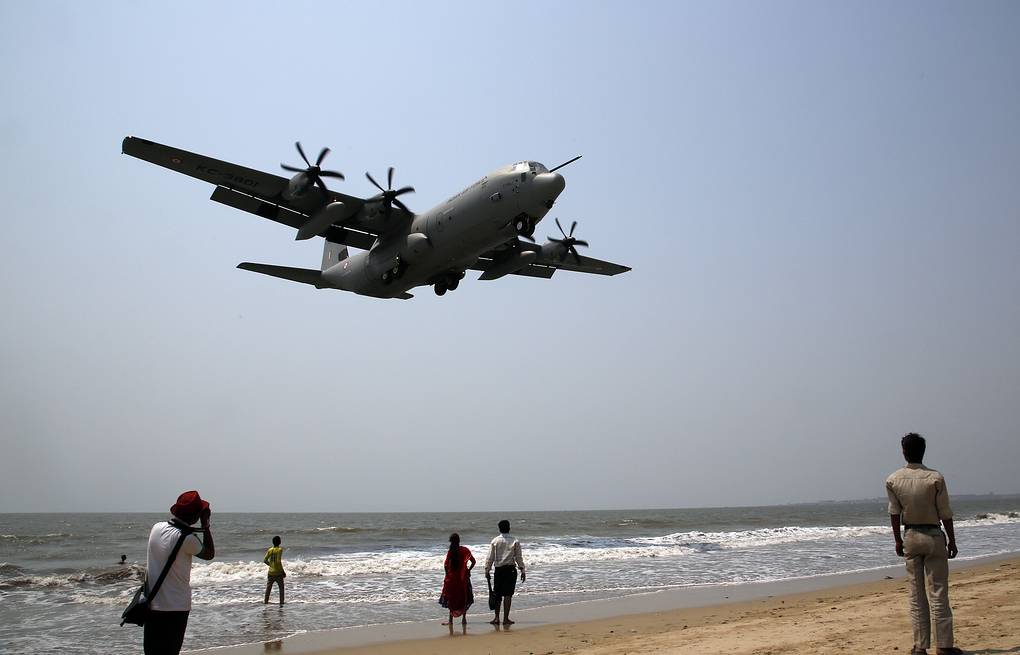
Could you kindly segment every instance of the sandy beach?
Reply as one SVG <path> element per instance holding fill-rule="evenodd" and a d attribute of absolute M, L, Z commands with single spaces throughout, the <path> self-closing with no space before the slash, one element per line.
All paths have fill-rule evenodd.
<path fill-rule="evenodd" d="M 907 592 L 901 573 L 889 579 L 755 600 L 528 628 L 517 625 L 506 631 L 496 631 L 475 613 L 465 635 L 458 624 L 452 636 L 316 651 L 338 655 L 419 654 L 465 654 L 469 653 L 543 655 L 575 653 L 590 655 L 626 655 L 640 653 L 716 653 L 758 655 L 785 653 L 848 653 L 911 652 L 911 632 L 907 609 Z M 957 645 L 976 655 L 1020 654 L 1020 556 L 988 563 L 955 566 L 951 581 L 951 597 L 955 615 Z M 266 650 L 290 651 L 286 645 L 266 645 Z"/>

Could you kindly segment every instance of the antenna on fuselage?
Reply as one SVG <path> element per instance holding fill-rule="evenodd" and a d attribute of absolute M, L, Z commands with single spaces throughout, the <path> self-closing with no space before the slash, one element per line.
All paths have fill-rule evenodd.
<path fill-rule="evenodd" d="M 582 157 L 582 155 L 578 155 L 572 159 L 557 166 L 549 170 L 550 173 L 562 168 L 576 161 Z"/>

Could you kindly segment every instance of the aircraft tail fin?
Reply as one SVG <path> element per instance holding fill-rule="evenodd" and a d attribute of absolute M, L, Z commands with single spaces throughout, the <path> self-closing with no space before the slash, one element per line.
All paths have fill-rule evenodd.
<path fill-rule="evenodd" d="M 321 271 L 325 271 L 348 257 L 348 250 L 346 245 L 330 241 L 326 239 L 324 245 L 321 267 Z"/>

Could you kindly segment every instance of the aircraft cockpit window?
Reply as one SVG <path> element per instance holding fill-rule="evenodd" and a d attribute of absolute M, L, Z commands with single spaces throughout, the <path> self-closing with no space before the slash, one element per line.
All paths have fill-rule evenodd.
<path fill-rule="evenodd" d="M 530 167 L 532 174 L 536 173 L 540 174 L 548 172 L 548 169 L 542 164 L 538 162 L 530 162 Z"/>
<path fill-rule="evenodd" d="M 528 162 L 519 162 L 513 165 L 512 172 L 516 173 L 521 172 L 526 172 L 528 169 Z"/>

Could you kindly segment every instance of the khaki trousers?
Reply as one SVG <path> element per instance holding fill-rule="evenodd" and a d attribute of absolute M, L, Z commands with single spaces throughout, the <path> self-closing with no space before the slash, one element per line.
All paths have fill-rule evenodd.
<path fill-rule="evenodd" d="M 931 647 L 931 624 L 934 617 L 937 648 L 952 648 L 954 644 L 953 629 L 953 618 L 948 595 L 948 555 L 945 536 L 940 529 L 907 529 L 904 535 L 904 550 L 908 583 L 910 587 L 910 607 L 913 626 L 914 649 L 927 649 Z"/>

